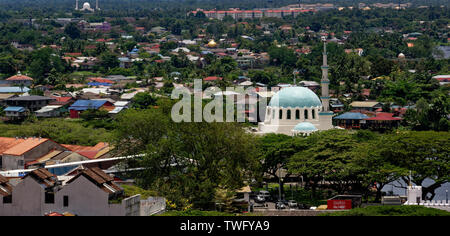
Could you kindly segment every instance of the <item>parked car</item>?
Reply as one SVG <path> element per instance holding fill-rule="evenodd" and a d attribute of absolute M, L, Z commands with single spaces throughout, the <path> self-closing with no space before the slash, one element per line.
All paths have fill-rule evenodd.
<path fill-rule="evenodd" d="M 260 195 L 264 196 L 265 200 L 267 201 L 271 199 L 271 196 L 269 192 L 264 190 L 260 190 L 258 195 Z"/>
<path fill-rule="evenodd" d="M 262 203 L 263 203 L 267 200 L 266 199 L 264 195 L 260 195 L 260 194 L 255 197 L 255 202 Z"/>
<path fill-rule="evenodd" d="M 284 202 L 280 201 L 278 201 L 275 206 L 276 209 L 286 209 L 286 204 Z"/>
<path fill-rule="evenodd" d="M 289 208 L 298 208 L 298 205 L 296 201 L 294 200 L 289 200 L 288 203 Z"/>

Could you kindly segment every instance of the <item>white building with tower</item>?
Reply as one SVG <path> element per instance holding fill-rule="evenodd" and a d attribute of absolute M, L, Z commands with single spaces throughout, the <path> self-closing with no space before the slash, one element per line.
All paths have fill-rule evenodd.
<path fill-rule="evenodd" d="M 80 11 L 88 11 L 93 12 L 97 10 L 97 11 L 100 10 L 98 2 L 98 0 L 96 0 L 96 4 L 95 9 L 92 8 L 89 2 L 84 2 L 82 8 L 79 8 L 79 0 L 76 0 L 76 3 L 75 10 Z"/>
<path fill-rule="evenodd" d="M 273 96 L 266 109 L 265 120 L 258 125 L 258 133 L 277 133 L 289 135 L 308 135 L 316 131 L 332 129 L 332 117 L 334 113 L 329 108 L 329 100 L 330 102 L 328 72 L 326 44 L 324 45 L 322 72 L 321 86 L 322 94 L 320 98 L 310 89 L 303 87 L 289 87 L 283 88 Z"/>

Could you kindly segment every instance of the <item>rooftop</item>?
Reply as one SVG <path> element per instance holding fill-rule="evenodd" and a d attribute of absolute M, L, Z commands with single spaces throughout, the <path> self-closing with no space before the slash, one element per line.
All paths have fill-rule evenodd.
<path fill-rule="evenodd" d="M 26 139 L 18 139 L 22 141 L 17 141 L 14 146 L 4 151 L 3 154 L 4 155 L 20 156 L 34 148 L 43 143 L 49 141 L 49 139 L 43 138 L 30 138 Z M 3 139 L 5 138 L 0 138 L 0 140 Z"/>

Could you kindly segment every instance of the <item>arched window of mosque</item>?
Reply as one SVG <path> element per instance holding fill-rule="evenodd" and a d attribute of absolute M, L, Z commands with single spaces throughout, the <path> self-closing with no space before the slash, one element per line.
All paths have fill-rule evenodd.
<path fill-rule="evenodd" d="M 267 110 L 267 116 L 269 116 L 270 118 L 271 110 L 269 107 Z"/>
<path fill-rule="evenodd" d="M 279 119 L 282 119 L 282 110 L 280 108 L 279 113 Z"/>
<path fill-rule="evenodd" d="M 291 118 L 291 110 L 287 110 L 287 118 L 286 119 L 290 120 Z"/>
<path fill-rule="evenodd" d="M 300 111 L 301 110 L 297 109 L 295 115 L 295 119 L 299 120 L 300 118 Z"/>
<path fill-rule="evenodd" d="M 276 112 L 274 112 L 276 111 L 272 112 L 272 119 L 275 119 Z"/>
<path fill-rule="evenodd" d="M 308 119 L 308 111 L 306 108 L 304 111 L 304 118 L 307 119 Z"/>
<path fill-rule="evenodd" d="M 312 113 L 312 119 L 315 119 L 315 110 L 313 108 Z"/>

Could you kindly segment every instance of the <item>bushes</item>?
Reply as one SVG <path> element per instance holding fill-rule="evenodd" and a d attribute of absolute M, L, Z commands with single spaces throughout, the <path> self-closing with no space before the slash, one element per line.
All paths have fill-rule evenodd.
<path fill-rule="evenodd" d="M 43 120 L 39 120 L 35 122 L 25 122 L 19 125 L 9 124 L 4 124 L 0 123 L 0 136 L 5 137 L 36 137 L 49 138 L 59 143 L 66 144 L 89 145 L 94 145 L 100 142 L 109 141 L 111 133 L 104 129 L 95 129 L 93 132 L 93 128 L 80 122 L 61 119 L 45 119 Z"/>
<path fill-rule="evenodd" d="M 357 208 L 347 211 L 343 211 L 328 213 L 321 214 L 321 216 L 450 216 L 450 212 L 442 210 L 420 206 L 368 206 L 364 208 Z"/>
<path fill-rule="evenodd" d="M 121 186 L 124 190 L 125 196 L 129 197 L 139 194 L 141 195 L 141 199 L 146 199 L 153 196 L 157 196 L 157 193 L 153 191 L 149 190 L 145 190 L 136 186 L 125 185 L 121 185 Z"/>

